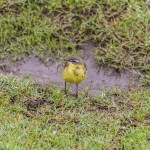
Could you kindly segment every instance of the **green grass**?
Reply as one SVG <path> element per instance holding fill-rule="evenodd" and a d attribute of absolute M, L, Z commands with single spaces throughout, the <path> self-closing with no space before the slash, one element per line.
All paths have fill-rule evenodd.
<path fill-rule="evenodd" d="M 97 98 L 87 98 L 81 94 L 78 100 L 71 96 L 65 96 L 63 92 L 59 89 L 55 89 L 50 86 L 42 87 L 27 79 L 26 80 L 16 79 L 13 77 L 5 77 L 0 74 L 0 142 L 0 148 L 3 149 L 76 149 L 113 149 L 117 148 L 124 149 L 143 149 L 148 150 L 150 146 L 149 137 L 150 139 L 150 130 L 149 126 L 150 122 L 150 88 L 133 89 L 130 92 L 128 91 L 123 92 L 120 90 L 105 91 L 105 96 L 100 96 Z M 40 101 L 39 105 L 35 104 Z"/>
<path fill-rule="evenodd" d="M 90 1 L 84 0 L 64 0 L 66 1 L 58 0 L 42 0 L 38 1 L 18 0 L 9 1 L 1 0 L 0 3 L 0 25 L 1 29 L 0 36 L 0 59 L 5 58 L 12 60 L 17 60 L 25 55 L 32 56 L 38 56 L 41 60 L 46 61 L 51 59 L 55 60 L 61 57 L 66 57 L 77 54 L 78 47 L 89 39 L 95 43 L 95 59 L 99 64 L 118 69 L 136 70 L 140 74 L 145 72 L 149 79 L 150 61 L 150 13 L 149 9 L 150 5 L 150 0 L 134 0 L 130 1 L 126 0 L 118 1 L 114 0 L 110 1 L 106 0 L 101 1 L 97 0 Z"/>
<path fill-rule="evenodd" d="M 55 60 L 77 54 L 80 46 L 87 41 L 92 41 L 95 46 L 95 60 L 101 65 L 114 68 L 119 70 L 123 69 L 133 71 L 141 76 L 146 86 L 135 88 L 129 91 L 113 90 L 105 91 L 105 95 L 96 98 L 86 97 L 82 94 L 76 100 L 72 95 L 65 96 L 63 92 L 59 89 L 52 88 L 51 85 L 42 87 L 28 79 L 24 80 L 11 77 L 6 77 L 0 74 L 0 149 L 68 149 L 93 149 L 125 149 L 148 150 L 150 146 L 150 87 L 148 86 L 150 83 L 150 19 L 150 0 L 123 0 L 119 1 L 113 0 L 64 0 L 40 0 L 36 1 L 30 0 L 14 0 L 10 1 L 6 0 L 0 0 L 0 59 L 7 59 L 13 61 L 19 60 L 26 55 L 30 57 L 35 56 L 39 57 L 42 61 L 46 62 L 51 59 Z"/>

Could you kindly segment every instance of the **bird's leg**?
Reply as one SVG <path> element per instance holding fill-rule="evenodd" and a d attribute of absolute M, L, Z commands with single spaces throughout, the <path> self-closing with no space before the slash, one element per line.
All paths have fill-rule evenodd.
<path fill-rule="evenodd" d="M 78 99 L 78 84 L 76 84 L 76 96 Z"/>
<path fill-rule="evenodd" d="M 67 82 L 65 80 L 65 94 L 67 94 L 66 87 L 67 89 Z"/>

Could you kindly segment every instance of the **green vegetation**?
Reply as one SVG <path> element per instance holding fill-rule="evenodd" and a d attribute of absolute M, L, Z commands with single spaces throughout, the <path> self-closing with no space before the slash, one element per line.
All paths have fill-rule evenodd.
<path fill-rule="evenodd" d="M 95 45 L 95 60 L 102 65 L 111 67 L 119 70 L 124 69 L 134 71 L 140 75 L 144 81 L 145 86 L 127 91 L 115 90 L 105 91 L 105 95 L 96 98 L 86 97 L 82 95 L 77 99 L 71 96 L 65 96 L 63 92 L 59 89 L 55 89 L 50 86 L 42 87 L 28 79 L 23 80 L 12 77 L 5 77 L 0 74 L 0 149 L 37 149 L 83 149 L 87 150 L 106 149 L 125 149 L 148 150 L 150 146 L 150 86 L 150 13 L 150 0 L 119 0 L 44 0 L 0 0 L 0 60 L 7 59 L 14 61 L 18 60 L 25 55 L 30 57 L 35 56 L 39 57 L 42 61 L 46 62 L 52 59 L 54 60 L 72 55 L 77 54 L 80 46 L 87 41 L 92 41 Z"/>
<path fill-rule="evenodd" d="M 0 52 L 4 53 L 0 57 L 1 58 L 8 56 L 17 59 L 25 54 L 37 56 L 46 61 L 54 57 L 57 52 L 57 57 L 67 55 L 71 51 L 75 52 L 77 46 L 88 40 L 92 40 L 97 45 L 96 56 L 97 61 L 101 64 L 102 63 L 115 68 L 134 68 L 146 71 L 150 69 L 150 13 L 149 9 L 150 5 L 150 1 L 134 0 L 130 1 L 126 0 L 118 1 L 114 0 L 110 1 L 106 0 L 101 1 L 97 0 L 87 1 L 89 0 L 64 0 L 66 1 L 58 0 L 42 0 L 36 1 L 20 0 L 12 1 L 0 0 L 0 7 L 1 12 L 0 21 L 1 30 L 0 35 L 0 41 L 1 47 Z"/>
<path fill-rule="evenodd" d="M 43 87 L 33 83 L 29 80 L 14 79 L 13 77 L 5 77 L 0 74 L 0 145 L 0 149 L 53 149 L 113 149 L 117 148 L 124 149 L 141 149 L 148 150 L 150 146 L 150 112 L 149 114 L 150 106 L 150 93 L 148 88 L 135 89 L 130 92 L 127 91 L 123 93 L 119 90 L 114 90 L 108 93 L 107 90 L 104 97 L 100 96 L 96 99 L 92 98 L 88 98 L 81 96 L 77 99 L 70 96 L 64 96 L 64 93 L 58 89 L 54 89 L 49 86 Z"/>

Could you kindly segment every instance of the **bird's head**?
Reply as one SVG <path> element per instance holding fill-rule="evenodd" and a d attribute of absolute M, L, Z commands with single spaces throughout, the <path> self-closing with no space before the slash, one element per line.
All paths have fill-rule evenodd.
<path fill-rule="evenodd" d="M 66 61 L 71 63 L 75 65 L 78 64 L 83 64 L 84 62 L 80 57 L 76 56 L 72 57 L 71 57 L 67 59 L 66 60 Z"/>

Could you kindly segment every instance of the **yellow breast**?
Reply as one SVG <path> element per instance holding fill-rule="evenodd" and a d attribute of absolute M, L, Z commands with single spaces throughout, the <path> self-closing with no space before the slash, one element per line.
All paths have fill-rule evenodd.
<path fill-rule="evenodd" d="M 66 82 L 76 83 L 80 83 L 85 80 L 86 76 L 87 73 L 85 64 L 77 64 L 75 65 L 69 62 L 67 62 L 64 69 L 62 73 L 62 76 Z"/>

